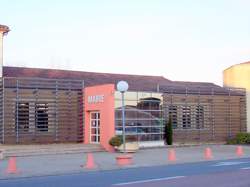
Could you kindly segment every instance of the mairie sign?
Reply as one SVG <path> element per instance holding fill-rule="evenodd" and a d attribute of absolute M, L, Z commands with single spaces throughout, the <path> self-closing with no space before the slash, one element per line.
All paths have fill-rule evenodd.
<path fill-rule="evenodd" d="M 95 95 L 93 96 L 88 96 L 88 103 L 91 103 L 89 104 L 94 103 L 100 103 L 104 102 L 104 95 Z"/>

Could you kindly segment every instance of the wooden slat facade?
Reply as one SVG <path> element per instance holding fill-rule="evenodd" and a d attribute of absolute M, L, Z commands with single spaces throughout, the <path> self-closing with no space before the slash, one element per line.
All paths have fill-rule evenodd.
<path fill-rule="evenodd" d="M 83 95 L 82 91 L 83 87 L 83 81 L 71 80 L 40 79 L 14 78 L 3 78 L 2 92 L 1 93 L 3 96 L 1 100 L 3 114 L 1 116 L 0 142 L 9 144 L 20 143 L 43 143 L 66 142 L 83 142 Z"/>
<path fill-rule="evenodd" d="M 2 142 L 3 138 L 4 129 L 3 128 L 3 117 L 4 113 L 3 106 L 3 96 L 4 98 L 3 92 L 4 94 L 3 89 L 3 79 L 0 79 L 0 142 Z"/>
<path fill-rule="evenodd" d="M 11 144 L 21 143 L 25 144 L 36 143 L 78 142 L 82 142 L 84 138 L 84 115 L 83 111 L 84 105 L 83 81 L 79 80 L 74 80 L 54 79 L 5 77 L 0 82 L 0 143 Z M 167 87 L 159 86 L 159 90 L 163 95 L 163 109 L 165 118 L 167 121 L 174 107 L 176 118 L 176 123 L 177 127 L 174 131 L 174 142 L 201 142 L 224 141 L 238 133 L 246 131 L 246 101 L 245 90 L 237 89 L 211 88 L 207 87 L 201 88 L 187 87 L 183 86 L 179 87 L 175 86 Z"/>
<path fill-rule="evenodd" d="M 164 102 L 164 111 L 167 121 L 171 113 L 171 107 L 175 106 L 177 108 L 177 112 L 174 115 L 177 113 L 177 117 L 172 116 L 173 120 L 177 120 L 178 125 L 174 130 L 174 142 L 196 142 L 198 141 L 203 142 L 226 141 L 228 138 L 233 137 L 240 132 L 246 132 L 246 101 L 245 90 L 240 90 L 228 89 L 228 92 L 221 93 L 217 93 L 212 90 L 204 94 L 200 94 L 199 92 L 190 94 L 188 92 L 181 94 L 174 94 L 170 91 L 164 94 L 163 98 Z M 187 117 L 183 111 L 186 108 L 188 108 L 190 112 L 190 116 L 188 116 L 190 123 L 190 127 L 183 127 L 183 118 Z M 202 111 L 196 111 L 201 109 L 202 107 Z M 198 113 L 201 116 L 197 116 Z"/>

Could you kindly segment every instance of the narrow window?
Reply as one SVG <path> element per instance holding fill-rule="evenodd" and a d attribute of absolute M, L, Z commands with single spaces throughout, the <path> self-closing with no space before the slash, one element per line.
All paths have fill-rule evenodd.
<path fill-rule="evenodd" d="M 191 128 L 191 107 L 189 106 L 182 106 L 182 125 L 183 129 L 190 128 Z"/>
<path fill-rule="evenodd" d="M 172 121 L 172 126 L 174 129 L 178 128 L 178 124 L 177 111 L 177 106 L 172 105 L 170 106 L 169 107 L 169 116 L 171 117 Z"/>
<path fill-rule="evenodd" d="M 200 106 L 196 106 L 195 117 L 196 128 L 199 129 L 203 129 L 204 127 L 204 107 L 199 105 Z"/>
<path fill-rule="evenodd" d="M 17 103 L 16 114 L 16 130 L 18 129 L 19 132 L 28 132 L 29 130 L 29 103 L 25 102 L 19 102 Z"/>
<path fill-rule="evenodd" d="M 46 103 L 36 103 L 36 108 L 35 106 L 36 114 L 36 127 L 37 131 L 46 132 L 48 132 L 48 104 Z"/>

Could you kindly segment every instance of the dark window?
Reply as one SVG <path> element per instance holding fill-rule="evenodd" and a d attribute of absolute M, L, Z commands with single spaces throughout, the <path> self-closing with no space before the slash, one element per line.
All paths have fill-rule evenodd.
<path fill-rule="evenodd" d="M 46 132 L 48 132 L 48 104 L 46 103 L 36 103 L 36 108 L 35 106 L 36 114 L 36 127 L 37 131 Z"/>
<path fill-rule="evenodd" d="M 29 103 L 23 103 L 19 102 L 18 104 L 17 102 L 16 115 L 16 130 L 18 129 L 19 132 L 28 132 L 29 130 Z"/>
<path fill-rule="evenodd" d="M 191 107 L 189 106 L 182 106 L 182 126 L 184 129 L 187 128 L 191 128 Z"/>
<path fill-rule="evenodd" d="M 170 107 L 169 105 L 169 116 L 171 116 L 172 122 L 172 126 L 173 128 L 177 128 L 178 126 L 177 110 L 177 106 L 175 106 L 171 105 Z"/>

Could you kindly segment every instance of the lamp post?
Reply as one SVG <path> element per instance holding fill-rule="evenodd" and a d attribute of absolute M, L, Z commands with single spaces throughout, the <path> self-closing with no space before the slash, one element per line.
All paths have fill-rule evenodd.
<path fill-rule="evenodd" d="M 124 98 L 124 93 L 128 90 L 129 86 L 127 82 L 125 81 L 119 81 L 117 84 L 117 89 L 120 93 L 121 91 L 122 97 L 122 124 L 123 132 L 122 130 L 123 142 L 123 153 L 125 153 L 126 149 L 125 131 L 125 113 Z"/>
<path fill-rule="evenodd" d="M 2 76 L 2 73 L 3 69 L 2 71 L 3 64 L 3 36 L 8 34 L 9 30 L 10 31 L 9 27 L 4 25 L 0 25 L 0 78 L 4 76 Z"/>

